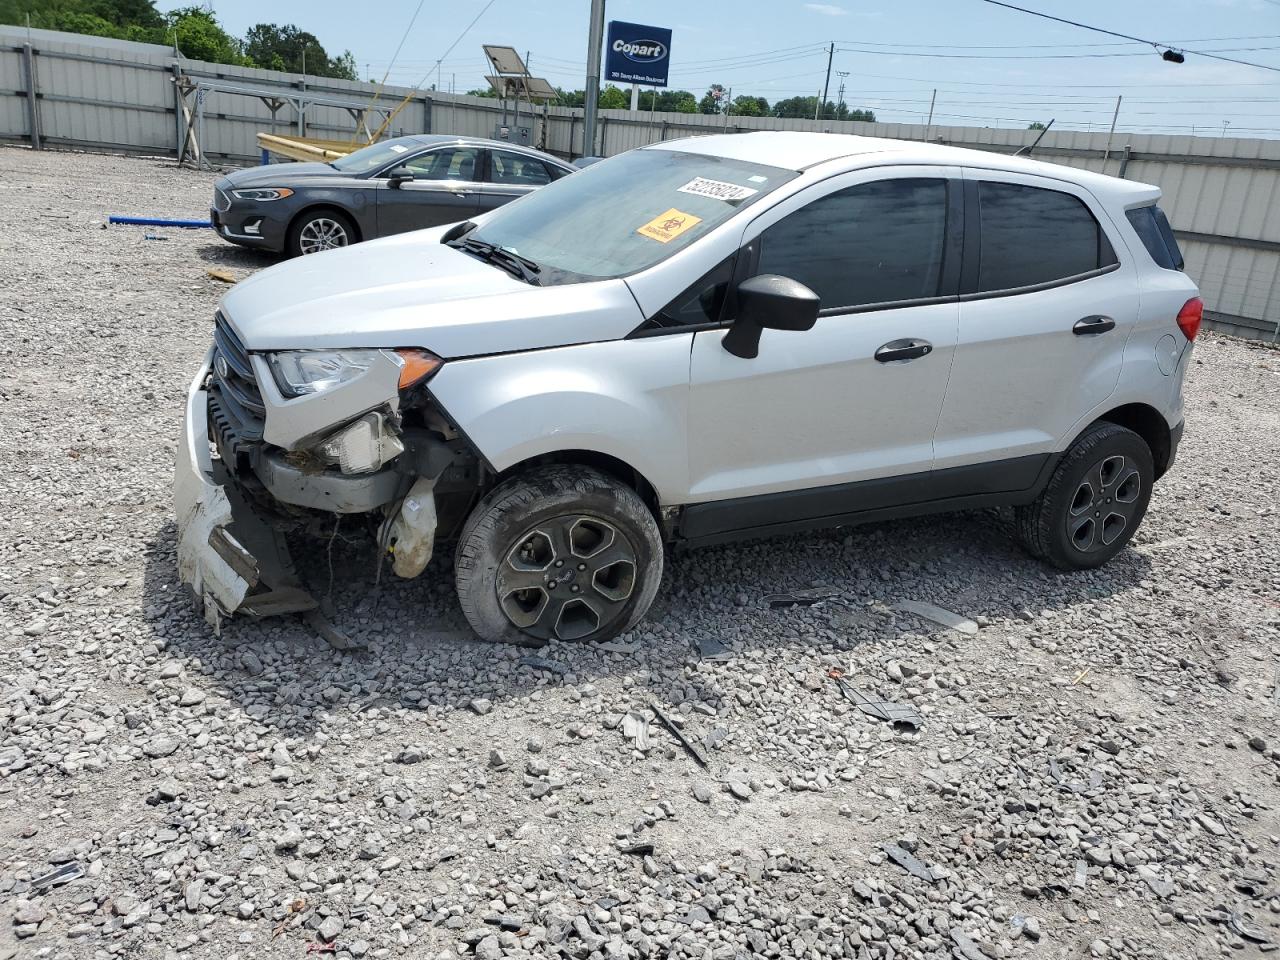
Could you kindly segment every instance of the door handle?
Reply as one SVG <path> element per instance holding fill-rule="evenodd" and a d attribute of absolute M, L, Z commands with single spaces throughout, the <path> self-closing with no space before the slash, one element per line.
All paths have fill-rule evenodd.
<path fill-rule="evenodd" d="M 1101 315 L 1093 315 L 1078 320 L 1072 327 L 1073 334 L 1081 336 L 1100 334 L 1114 329 L 1116 323 L 1112 318 Z"/>
<path fill-rule="evenodd" d="M 932 344 L 925 340 L 912 338 L 906 338 L 889 342 L 883 345 L 875 351 L 874 358 L 879 362 L 884 363 L 913 360 L 929 354 L 933 349 Z"/>

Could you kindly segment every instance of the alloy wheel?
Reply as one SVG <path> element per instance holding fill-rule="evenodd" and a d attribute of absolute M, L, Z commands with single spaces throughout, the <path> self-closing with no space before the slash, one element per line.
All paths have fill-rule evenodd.
<path fill-rule="evenodd" d="M 1069 541 L 1079 552 L 1090 553 L 1105 549 L 1115 543 L 1137 520 L 1141 490 L 1141 473 L 1131 459 L 1122 455 L 1110 455 L 1100 460 L 1090 468 L 1080 482 L 1069 506 L 1066 521 L 1066 530 Z"/>
<path fill-rule="evenodd" d="M 594 516 L 574 514 L 549 519 L 521 535 L 500 564 L 496 579 L 498 603 L 510 623 L 530 636 L 543 640 L 581 640 L 607 628 L 624 614 L 637 582 L 637 556 L 631 543 L 614 525 Z"/>
<path fill-rule="evenodd" d="M 335 220 L 325 217 L 317 217 L 304 225 L 299 234 L 299 248 L 304 255 L 347 246 L 350 241 L 345 227 Z"/>

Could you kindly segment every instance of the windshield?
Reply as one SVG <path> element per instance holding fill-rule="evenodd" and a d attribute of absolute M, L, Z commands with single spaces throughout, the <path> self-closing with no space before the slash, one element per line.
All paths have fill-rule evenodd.
<path fill-rule="evenodd" d="M 549 282 L 569 282 L 620 277 L 645 269 L 685 247 L 783 183 L 797 176 L 796 172 L 754 163 L 697 154 L 653 149 L 638 149 L 596 164 L 535 191 L 497 211 L 467 237 L 510 250 L 550 270 L 544 279 Z"/>
<path fill-rule="evenodd" d="M 399 156 L 409 153 L 412 148 L 422 146 L 418 144 L 410 144 L 397 140 L 393 140 L 369 145 L 331 162 L 331 166 L 341 171 L 357 174 L 367 172 L 382 166 Z"/>

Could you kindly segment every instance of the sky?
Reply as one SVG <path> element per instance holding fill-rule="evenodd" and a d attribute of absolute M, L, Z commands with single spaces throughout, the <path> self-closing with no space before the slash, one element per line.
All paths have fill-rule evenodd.
<path fill-rule="evenodd" d="M 672 28 L 671 87 L 702 95 L 712 82 L 770 100 L 818 94 L 825 82 L 829 45 L 835 43 L 828 98 L 836 101 L 840 86 L 850 108 L 872 108 L 880 121 L 924 123 L 935 89 L 934 124 L 1015 127 L 1056 119 L 1055 128 L 1106 130 L 1122 95 L 1117 130 L 1280 138 L 1280 0 L 1012 0 L 1020 6 L 1189 50 L 1185 64 L 1165 63 L 1153 48 L 1034 17 L 978 0 L 737 0 L 725 4 L 680 0 L 607 0 L 605 17 Z M 482 43 L 505 44 L 529 53 L 532 73 L 570 90 L 584 87 L 590 0 L 382 0 L 357 6 L 346 0 L 211 0 L 222 25 L 238 36 L 262 20 L 294 24 L 315 34 L 332 56 L 350 48 L 364 78 L 462 91 L 486 85 Z M 1195 49 L 1276 67 L 1266 70 L 1194 56 Z M 161 9 L 189 4 L 191 0 L 168 0 Z"/>

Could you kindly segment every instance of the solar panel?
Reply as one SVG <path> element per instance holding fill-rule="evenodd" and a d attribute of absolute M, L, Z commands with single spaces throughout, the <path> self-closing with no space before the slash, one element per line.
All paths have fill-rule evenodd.
<path fill-rule="evenodd" d="M 484 51 L 497 74 L 511 74 L 527 76 L 528 72 L 526 65 L 515 49 L 509 46 L 491 45 L 483 45 Z"/>

